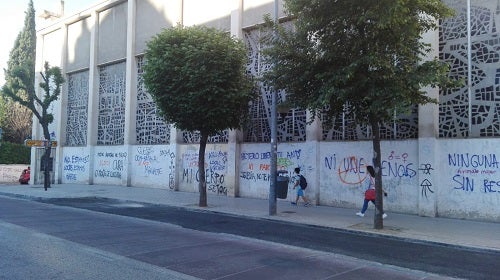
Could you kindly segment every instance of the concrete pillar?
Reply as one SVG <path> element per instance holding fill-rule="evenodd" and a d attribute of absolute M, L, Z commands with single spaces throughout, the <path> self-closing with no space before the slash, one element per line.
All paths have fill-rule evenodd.
<path fill-rule="evenodd" d="M 227 195 L 231 197 L 239 197 L 239 172 L 240 152 L 241 148 L 240 145 L 242 136 L 242 132 L 239 130 L 230 130 L 229 133 L 228 146 L 227 163 L 226 168 L 227 172 L 225 178 L 225 182 L 227 190 Z M 243 37 L 242 28 L 243 20 L 242 22 L 243 14 L 243 0 L 237 0 L 239 1 L 234 1 L 233 6 L 231 9 L 231 35 L 237 38 L 242 39 Z"/>
<path fill-rule="evenodd" d="M 174 186 L 173 190 L 177 191 L 179 188 L 180 178 L 182 178 L 183 167 L 182 162 L 181 145 L 179 144 L 183 143 L 182 136 L 182 131 L 177 129 L 174 125 L 171 125 L 170 130 L 170 146 L 173 151 L 175 151 L 175 171 Z"/>
<path fill-rule="evenodd" d="M 33 147 L 31 150 L 31 154 L 30 158 L 32 159 L 30 165 L 31 173 L 30 184 L 39 184 L 43 182 L 43 178 L 40 173 L 39 168 L 40 156 L 42 155 L 38 152 L 39 148 Z M 40 77 L 39 73 L 43 66 L 43 55 L 38 55 L 36 59 L 35 66 L 35 91 L 37 96 L 41 95 L 40 94 L 40 89 L 37 85 L 40 83 Z M 31 137 L 36 140 L 41 139 L 41 128 L 37 119 L 36 116 L 33 116 L 32 121 L 32 133 Z M 38 34 L 37 39 L 36 49 L 36 53 L 41 54 L 43 53 L 44 35 Z"/>
<path fill-rule="evenodd" d="M 93 184 L 93 179 L 95 155 L 95 147 L 97 143 L 97 139 L 98 123 L 97 125 L 98 112 L 97 108 L 98 104 L 98 100 L 99 72 L 97 67 L 98 47 L 98 38 L 99 14 L 94 10 L 91 15 L 92 22 L 90 30 L 90 51 L 89 74 L 89 87 L 88 110 L 88 121 L 87 144 L 90 157 L 88 179 L 89 185 Z"/>
<path fill-rule="evenodd" d="M 419 156 L 418 169 L 418 186 L 414 186 L 418 189 L 418 214 L 422 216 L 428 216 L 433 217 L 437 215 L 438 190 L 437 165 L 436 161 L 439 157 L 438 139 L 439 135 L 439 107 L 436 103 L 419 106 L 418 115 L 419 122 L 418 149 Z M 425 59 L 430 60 L 439 55 L 439 33 L 437 30 L 424 34 L 423 41 L 431 43 L 433 50 Z M 426 88 L 429 97 L 434 98 L 438 101 L 439 95 L 439 89 L 435 88 Z"/>
<path fill-rule="evenodd" d="M 62 145 L 65 138 L 65 130 L 67 118 L 67 113 L 66 109 L 68 100 L 67 99 L 68 85 L 67 76 L 65 75 L 67 67 L 68 43 L 68 26 L 63 23 L 62 28 L 63 36 L 61 58 L 61 71 L 65 77 L 66 81 L 62 86 L 61 91 L 62 94 L 59 97 L 60 104 L 59 108 L 59 112 L 54 114 L 60 116 L 58 119 L 57 116 L 54 120 L 56 123 L 55 128 L 56 126 L 56 139 L 58 143 L 55 149 L 54 158 L 55 159 L 54 166 L 54 173 L 55 181 L 60 184 L 62 180 L 63 155 L 62 150 Z"/>
<path fill-rule="evenodd" d="M 242 136 L 242 132 L 239 130 L 230 130 L 229 133 L 228 149 L 227 160 L 227 166 L 226 164 L 227 173 L 225 177 L 225 182 L 227 190 L 227 196 L 234 197 L 239 197 L 239 166 L 241 150 L 241 146 L 240 145 Z"/>
<path fill-rule="evenodd" d="M 321 162 L 320 148 L 320 144 L 322 137 L 322 126 L 321 121 L 317 116 L 312 123 L 306 126 L 306 143 L 311 146 L 315 153 L 315 158 L 313 158 L 313 162 Z M 318 205 L 320 200 L 320 188 L 319 184 L 320 180 L 320 176 L 319 167 L 316 166 L 314 171 L 315 177 L 308 180 L 308 185 L 314 184 L 314 188 L 308 188 L 309 190 L 313 189 L 314 193 L 309 192 L 311 201 L 313 204 Z M 308 121 L 311 117 L 311 114 L 308 110 L 307 116 Z"/>
<path fill-rule="evenodd" d="M 128 155 L 132 155 L 132 145 L 136 144 L 136 121 L 137 93 L 137 80 L 136 78 L 137 68 L 135 56 L 135 40 L 136 18 L 136 0 L 129 0 L 127 3 L 127 13 L 126 62 L 126 71 L 125 75 L 126 79 L 125 106 L 125 117 L 124 140 L 124 146 L 128 148 Z M 129 159 L 127 164 L 128 164 L 127 180 L 126 185 L 131 186 L 131 173 L 133 161 Z"/>

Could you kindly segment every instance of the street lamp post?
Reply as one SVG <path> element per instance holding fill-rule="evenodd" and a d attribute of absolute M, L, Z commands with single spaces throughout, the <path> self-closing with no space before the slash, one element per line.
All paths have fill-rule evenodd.
<path fill-rule="evenodd" d="M 273 92 L 272 96 L 271 121 L 271 164 L 270 168 L 271 176 L 270 186 L 269 201 L 269 215 L 276 215 L 277 211 L 277 200 L 276 196 L 277 176 L 277 110 L 276 106 L 277 101 L 276 92 Z"/>
<path fill-rule="evenodd" d="M 275 90 L 272 92 L 271 117 L 271 148 L 270 171 L 271 175 L 269 197 L 269 215 L 277 215 L 277 200 L 276 196 L 277 178 L 277 97 L 277 93 Z M 274 0 L 274 16 L 275 28 L 277 27 L 278 21 L 278 0 Z M 276 29 L 275 34 L 276 36 Z"/>

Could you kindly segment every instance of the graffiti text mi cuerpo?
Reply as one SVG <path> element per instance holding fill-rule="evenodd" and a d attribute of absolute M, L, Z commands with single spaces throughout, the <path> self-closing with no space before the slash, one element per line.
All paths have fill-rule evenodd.
<path fill-rule="evenodd" d="M 454 153 L 452 154 L 448 154 L 448 164 L 450 167 L 457 168 L 455 174 L 452 179 L 454 185 L 453 188 L 457 190 L 462 190 L 466 192 L 474 192 L 476 184 L 479 181 L 482 187 L 481 191 L 485 193 L 500 193 L 500 179 L 494 177 L 498 172 L 500 164 L 496 157 L 496 154 L 484 154 L 462 153 Z"/>
<path fill-rule="evenodd" d="M 217 151 L 212 151 L 207 153 L 206 157 L 205 168 L 205 177 L 207 185 L 214 184 L 224 184 L 224 174 L 226 173 L 227 165 L 227 152 Z M 183 171 L 183 176 L 182 180 L 189 183 L 193 182 L 193 179 L 199 182 L 198 153 L 186 153 L 182 155 L 184 168 Z"/>
<path fill-rule="evenodd" d="M 266 162 L 271 160 L 271 152 L 248 152 L 246 153 L 241 153 L 240 158 L 242 162 L 247 162 L 247 171 L 240 172 L 240 178 L 247 180 L 254 181 L 262 181 L 266 182 L 270 180 L 270 163 Z M 286 169 L 290 166 L 294 165 L 294 160 L 300 160 L 302 152 L 302 149 L 297 149 L 284 152 L 277 152 L 277 164 L 282 168 Z"/>
<path fill-rule="evenodd" d="M 345 157 L 339 160 L 337 158 L 336 154 L 324 157 L 324 164 L 327 169 L 336 171 L 341 181 L 345 184 L 360 184 L 366 179 L 367 175 L 365 169 L 366 165 L 370 165 L 371 159 L 366 159 L 362 157 L 353 156 Z M 414 168 L 413 163 L 408 161 L 408 153 L 403 153 L 399 154 L 392 151 L 389 155 L 381 161 L 381 169 L 383 177 L 402 178 L 412 178 L 416 176 L 417 172 Z"/>

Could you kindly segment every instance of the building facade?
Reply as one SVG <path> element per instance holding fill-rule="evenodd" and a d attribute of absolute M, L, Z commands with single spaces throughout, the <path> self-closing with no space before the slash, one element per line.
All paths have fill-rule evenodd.
<path fill-rule="evenodd" d="M 273 14 L 274 0 L 109 0 L 50 24 L 38 30 L 37 51 L 37 71 L 41 70 L 45 61 L 62 68 L 66 78 L 61 97 L 52 109 L 56 119 L 50 128 L 59 143 L 53 154 L 54 168 L 52 174 L 54 183 L 98 184 L 162 188 L 168 191 L 198 192 L 198 134 L 180 131 L 163 121 L 142 80 L 145 47 L 148 40 L 163 29 L 177 25 L 205 25 L 225 30 L 245 41 L 249 51 L 248 72 L 257 77 L 268 68 L 260 56 L 263 18 L 265 14 Z M 439 103 L 416 107 L 409 115 L 394 117 L 400 121 L 383 125 L 382 170 L 384 188 L 389 194 L 383 204 L 387 211 L 422 215 L 495 221 L 500 221 L 500 167 L 496 156 L 500 156 L 500 117 L 498 113 L 500 106 L 500 39 L 497 27 L 500 22 L 500 3 L 496 0 L 445 0 L 457 12 L 454 17 L 441 22 L 439 30 L 425 34 L 423 40 L 430 43 L 434 50 L 427 59 L 437 57 L 451 64 L 451 74 L 468 81 L 462 89 L 443 92 L 433 88 L 426 89 L 429 95 L 438 99 Z M 308 114 L 305 110 L 293 109 L 278 119 L 278 169 L 292 173 L 295 167 L 301 168 L 309 183 L 307 195 L 318 205 L 354 208 L 361 207 L 364 181 L 368 179 L 363 166 L 371 163 L 372 148 L 370 128 L 354 124 L 347 118 L 339 118 L 329 125 L 319 119 L 308 125 Z M 252 122 L 240 131 L 228 131 L 211 137 L 206 153 L 207 189 L 211 194 L 268 199 L 270 179 L 270 119 L 271 91 L 264 85 L 259 85 L 260 98 L 250 105 Z M 39 170 L 43 149 L 32 149 L 32 182 L 41 183 L 44 175 Z M 32 139 L 40 139 L 42 135 L 40 127 L 35 125 Z M 279 17 L 284 14 L 279 1 Z M 285 93 L 278 93 L 278 98 L 285 98 Z M 292 199 L 295 195 L 290 189 L 288 194 Z"/>

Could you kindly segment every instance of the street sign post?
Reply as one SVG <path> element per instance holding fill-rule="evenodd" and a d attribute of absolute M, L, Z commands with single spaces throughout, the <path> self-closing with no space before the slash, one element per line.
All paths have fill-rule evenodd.
<path fill-rule="evenodd" d="M 51 147 L 56 147 L 57 145 L 57 141 L 39 140 L 34 140 L 30 139 L 24 141 L 25 146 L 32 147 L 46 147 L 50 144 Z"/>

